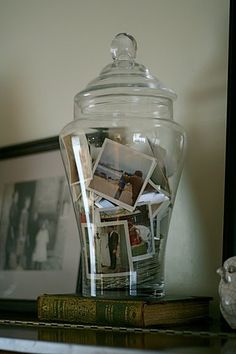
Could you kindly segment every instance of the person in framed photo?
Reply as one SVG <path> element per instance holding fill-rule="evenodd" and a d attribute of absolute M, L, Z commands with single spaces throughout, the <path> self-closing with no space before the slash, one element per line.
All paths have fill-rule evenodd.
<path fill-rule="evenodd" d="M 16 262 L 16 253 L 15 255 L 16 247 L 16 243 L 18 235 L 19 212 L 18 199 L 19 201 L 19 192 L 15 191 L 12 196 L 12 202 L 10 207 L 9 216 L 9 221 L 7 235 L 5 250 L 6 257 L 5 260 L 5 269 L 12 269 L 13 265 L 12 262 L 14 258 Z"/>
<path fill-rule="evenodd" d="M 96 232 L 96 234 L 94 238 L 95 253 L 96 267 L 96 273 L 100 274 L 102 269 L 101 252 L 101 238 L 99 232 Z"/>
<path fill-rule="evenodd" d="M 142 171 L 138 170 L 136 170 L 132 176 L 124 174 L 124 179 L 125 183 L 130 183 L 132 187 L 132 205 L 134 205 L 139 195 L 144 182 L 143 178 L 143 174 Z"/>
<path fill-rule="evenodd" d="M 41 226 L 36 236 L 36 241 L 35 248 L 33 253 L 32 260 L 34 265 L 34 269 L 36 270 L 40 270 L 43 268 L 43 264 L 47 261 L 48 257 L 47 252 L 47 247 L 49 242 L 49 238 L 48 223 L 49 225 L 48 219 L 45 219 L 41 221 Z"/>
<path fill-rule="evenodd" d="M 130 222 L 128 222 L 129 234 L 129 236 L 131 247 L 135 245 L 139 245 L 142 241 L 141 236 L 140 238 L 140 233 L 138 229 L 135 225 Z"/>
<path fill-rule="evenodd" d="M 115 270 L 117 262 L 117 251 L 118 249 L 119 235 L 118 233 L 112 225 L 108 227 L 108 244 L 110 255 L 110 269 Z"/>
<path fill-rule="evenodd" d="M 118 186 L 118 188 L 115 194 L 114 198 L 119 200 L 120 197 L 125 188 L 126 184 L 125 175 L 123 171 L 119 181 Z"/>
<path fill-rule="evenodd" d="M 27 195 L 24 200 L 24 203 L 23 208 L 20 214 L 19 225 L 19 232 L 16 246 L 17 266 L 20 269 L 25 269 L 26 267 L 26 247 L 29 241 L 28 227 L 29 219 L 29 210 L 31 203 L 31 198 Z"/>

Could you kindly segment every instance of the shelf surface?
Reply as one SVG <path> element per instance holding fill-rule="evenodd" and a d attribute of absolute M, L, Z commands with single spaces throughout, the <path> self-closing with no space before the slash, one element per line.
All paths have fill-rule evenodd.
<path fill-rule="evenodd" d="M 193 354 L 200 353 L 209 354 L 236 353 L 236 331 L 233 331 L 226 327 L 211 323 L 201 322 L 189 325 L 167 328 L 128 328 L 96 326 L 73 325 L 66 323 L 55 323 L 39 322 L 35 319 L 12 319 L 0 317 L 0 354 L 4 351 L 9 351 L 13 353 L 61 354 L 74 353 L 95 354 L 150 353 L 178 354 L 183 353 Z"/>

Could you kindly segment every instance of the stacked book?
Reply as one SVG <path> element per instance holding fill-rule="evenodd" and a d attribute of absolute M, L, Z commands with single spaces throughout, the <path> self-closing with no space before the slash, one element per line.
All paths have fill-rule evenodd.
<path fill-rule="evenodd" d="M 38 297 L 37 304 L 38 319 L 41 321 L 51 321 L 95 325 L 122 327 L 145 327 L 182 324 L 209 317 L 209 305 L 211 297 L 190 296 L 188 297 L 173 297 L 167 296 L 158 300 L 124 299 L 117 300 L 98 298 L 88 298 L 73 294 L 61 294 L 57 295 L 45 294 Z"/>

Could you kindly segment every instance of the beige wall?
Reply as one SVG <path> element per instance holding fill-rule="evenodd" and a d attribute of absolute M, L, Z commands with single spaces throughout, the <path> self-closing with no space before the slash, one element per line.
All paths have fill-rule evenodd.
<path fill-rule="evenodd" d="M 169 291 L 217 296 L 218 277 L 215 272 L 217 267 L 221 264 L 222 240 L 223 192 L 226 110 L 227 61 L 229 0 L 38 0 L 0 0 L 0 146 L 56 135 L 65 124 L 72 120 L 73 96 L 85 86 L 110 60 L 109 48 L 111 40 L 116 33 L 127 31 L 135 36 L 138 42 L 138 61 L 145 64 L 154 74 L 177 92 L 178 98 L 175 104 L 175 120 L 185 127 L 188 135 L 188 153 L 177 197 L 168 240 L 166 278 Z"/>

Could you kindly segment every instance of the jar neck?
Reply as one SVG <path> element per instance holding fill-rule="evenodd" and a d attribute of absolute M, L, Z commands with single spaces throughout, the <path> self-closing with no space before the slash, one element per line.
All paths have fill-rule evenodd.
<path fill-rule="evenodd" d="M 108 93 L 110 94 L 95 95 L 90 95 L 85 97 L 75 96 L 74 103 L 74 119 L 79 119 L 81 115 L 86 116 L 97 114 L 98 116 L 110 114 L 114 117 L 123 117 L 121 116 L 129 117 L 133 116 L 138 118 L 142 117 L 146 117 L 162 119 L 173 120 L 173 101 L 168 98 L 159 96 L 143 95 L 139 93 L 135 94 L 119 93 Z"/>

